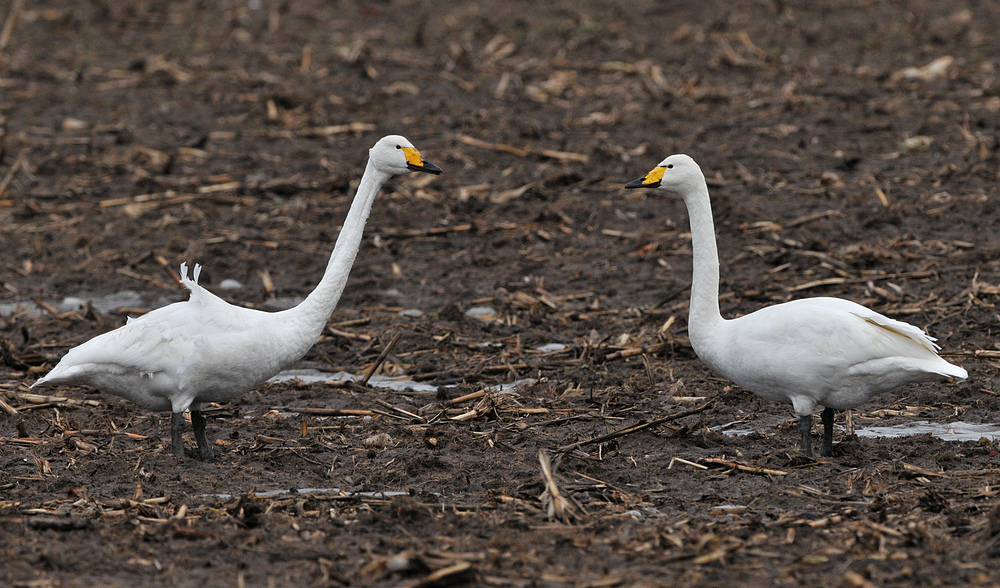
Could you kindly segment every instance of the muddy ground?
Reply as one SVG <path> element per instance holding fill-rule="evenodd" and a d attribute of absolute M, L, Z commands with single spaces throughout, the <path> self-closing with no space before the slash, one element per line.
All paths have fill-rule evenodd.
<path fill-rule="evenodd" d="M 690 153 L 709 175 L 722 261 L 722 312 L 733 317 L 777 301 L 816 295 L 841 295 L 927 329 L 970 375 L 966 382 L 912 386 L 853 411 L 853 427 L 997 422 L 997 411 L 1000 181 L 1000 4 L 974 1 L 546 2 L 384 0 L 368 2 L 45 2 L 13 0 L 0 4 L 0 287 L 2 353 L 0 439 L 0 584 L 15 586 L 438 586 L 587 586 L 754 583 L 849 586 L 996 584 L 999 572 L 998 441 L 945 441 L 928 434 L 888 439 L 849 435 L 839 415 L 835 458 L 802 458 L 790 407 L 765 402 L 713 375 L 697 360 L 685 338 L 691 245 L 682 203 L 654 193 L 621 189 L 672 152 Z M 59 388 L 33 398 L 26 391 L 68 348 L 184 294 L 173 278 L 181 261 L 203 263 L 202 283 L 237 304 L 266 309 L 294 303 L 319 281 L 372 143 L 388 132 L 404 134 L 446 174 L 396 177 L 377 199 L 348 288 L 325 333 L 299 367 L 364 374 L 396 334 L 401 335 L 377 373 L 434 385 L 437 393 L 294 381 L 264 387 L 209 411 L 219 463 L 209 463 L 169 454 L 168 419 L 91 389 Z M 567 447 L 623 428 L 698 409 L 703 410 L 607 441 Z M 548 497 L 539 452 L 551 457 L 562 504 Z M 117 293 L 126 308 L 95 303 Z M 476 306 L 497 314 L 468 317 Z"/>

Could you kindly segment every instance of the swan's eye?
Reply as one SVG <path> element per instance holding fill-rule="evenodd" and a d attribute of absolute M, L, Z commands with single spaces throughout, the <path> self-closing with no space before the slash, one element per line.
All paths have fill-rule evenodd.
<path fill-rule="evenodd" d="M 396 149 L 401 149 L 402 147 L 400 145 L 396 145 Z"/>
<path fill-rule="evenodd" d="M 667 169 L 671 169 L 673 168 L 673 164 L 669 164 L 665 167 L 667 167 Z"/>

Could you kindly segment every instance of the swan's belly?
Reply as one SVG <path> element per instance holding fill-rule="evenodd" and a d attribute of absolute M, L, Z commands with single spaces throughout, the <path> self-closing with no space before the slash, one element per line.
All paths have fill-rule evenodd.
<path fill-rule="evenodd" d="M 188 377 L 181 377 L 165 373 L 92 374 L 78 383 L 91 385 L 103 392 L 124 398 L 133 402 L 144 409 L 156 412 L 172 411 L 176 401 L 180 401 L 184 407 L 195 403 L 228 401 L 256 388 L 272 376 L 270 369 L 265 371 L 256 370 L 255 373 L 232 373 L 222 374 L 206 372 L 201 374 L 196 370 L 188 370 Z"/>
<path fill-rule="evenodd" d="M 164 379 L 142 374 L 108 374 L 91 374 L 88 378 L 81 379 L 80 383 L 92 386 L 103 392 L 127 399 L 149 411 L 160 412 L 173 410 L 170 398 L 172 391 L 169 386 L 165 384 Z"/>
<path fill-rule="evenodd" d="M 720 367 L 710 366 L 717 372 L 738 385 L 770 401 L 791 404 L 794 397 L 806 397 L 816 404 L 838 410 L 847 410 L 861 405 L 881 394 L 895 390 L 908 384 L 941 378 L 933 374 L 911 370 L 891 360 L 886 360 L 884 366 L 869 366 L 873 369 L 855 370 L 850 368 L 840 369 L 835 366 L 823 365 L 819 362 L 805 367 L 799 367 L 758 357 L 752 366 L 741 360 L 733 360 Z M 745 369 L 731 369 L 742 365 Z"/>

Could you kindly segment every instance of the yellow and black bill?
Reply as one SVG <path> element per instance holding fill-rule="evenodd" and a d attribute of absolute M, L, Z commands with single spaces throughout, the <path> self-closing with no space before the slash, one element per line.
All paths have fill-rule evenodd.
<path fill-rule="evenodd" d="M 437 175 L 442 173 L 443 169 L 425 160 L 417 149 L 412 147 L 402 147 L 407 163 L 407 167 L 411 170 L 429 173 Z"/>
<path fill-rule="evenodd" d="M 658 166 L 649 172 L 643 177 L 632 181 L 626 184 L 624 188 L 638 188 L 642 187 L 655 188 L 659 186 L 667 168 L 664 166 Z"/>

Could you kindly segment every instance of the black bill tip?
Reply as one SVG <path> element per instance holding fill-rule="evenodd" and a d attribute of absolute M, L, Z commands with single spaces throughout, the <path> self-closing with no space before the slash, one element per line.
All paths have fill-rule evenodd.
<path fill-rule="evenodd" d="M 408 168 L 413 171 L 425 172 L 437 175 L 441 174 L 443 170 L 439 167 L 432 163 L 425 161 L 420 165 L 408 164 Z"/>

